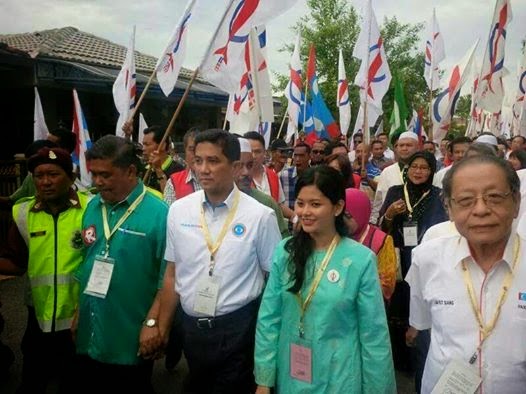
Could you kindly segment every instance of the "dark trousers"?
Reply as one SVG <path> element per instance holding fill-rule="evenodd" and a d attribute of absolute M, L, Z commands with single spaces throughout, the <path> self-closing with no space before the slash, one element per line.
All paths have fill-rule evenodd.
<path fill-rule="evenodd" d="M 253 393 L 255 389 L 253 371 L 254 363 L 253 359 L 254 355 L 255 330 L 259 300 L 252 302 L 236 311 L 217 318 L 213 318 L 208 321 L 204 319 L 197 319 L 186 314 L 182 317 L 185 335 L 184 346 L 184 351 L 188 364 L 190 375 L 185 389 L 186 393 L 240 394 Z"/>
<path fill-rule="evenodd" d="M 79 355 L 77 358 L 77 392 L 94 393 L 126 393 L 149 394 L 154 392 L 151 382 L 152 371 L 153 367 L 153 361 L 148 361 L 138 365 L 119 365 L 102 363 L 93 359 L 86 355 Z"/>
<path fill-rule="evenodd" d="M 42 332 L 38 324 L 35 313 L 34 308 L 28 307 L 28 318 L 26 330 L 22 339 L 21 348 L 23 356 L 22 383 L 17 392 L 20 393 L 45 393 L 47 388 L 52 384 L 57 386 L 52 392 L 67 393 L 74 392 L 72 374 L 75 357 L 75 347 L 69 330 L 47 333 Z"/>
<path fill-rule="evenodd" d="M 165 353 L 166 354 L 165 365 L 167 369 L 173 369 L 178 363 L 182 355 L 183 349 L 184 338 L 183 319 L 183 313 L 182 308 L 180 303 L 179 303 L 176 310 L 171 330 L 169 336 L 169 338 Z"/>

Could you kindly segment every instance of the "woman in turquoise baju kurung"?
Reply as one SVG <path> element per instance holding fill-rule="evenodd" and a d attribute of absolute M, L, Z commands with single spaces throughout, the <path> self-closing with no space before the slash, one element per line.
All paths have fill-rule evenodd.
<path fill-rule="evenodd" d="M 383 300 L 377 272 L 375 256 L 369 249 L 348 238 L 339 238 L 333 225 L 333 236 L 329 233 L 323 236 L 330 240 L 338 236 L 338 242 L 303 318 L 303 338 L 300 338 L 300 325 L 301 307 L 297 294 L 289 291 L 295 280 L 295 269 L 286 246 L 290 238 L 282 241 L 275 252 L 272 268 L 260 308 L 256 333 L 255 366 L 255 375 L 259 393 L 265 393 L 266 387 L 275 387 L 278 393 L 367 393 L 376 394 L 396 392 L 396 388 L 389 337 Z M 290 353 L 291 344 L 305 344 L 312 352 L 312 378 L 310 383 L 291 377 Z M 314 246 L 305 263 L 305 275 L 301 288 L 301 300 L 305 300 L 318 270 L 327 253 L 327 249 L 317 248 L 316 238 L 321 237 L 319 233 L 327 230 L 319 227 L 316 232 L 308 234 L 314 239 Z M 303 231 L 308 232 L 311 221 L 305 225 L 302 221 Z M 309 204 L 299 199 L 304 208 Z M 314 224 L 322 222 L 315 216 Z M 300 189 L 295 192 L 301 197 L 301 182 Z M 317 166 L 313 173 L 321 171 Z M 336 181 L 331 171 L 332 182 Z"/>

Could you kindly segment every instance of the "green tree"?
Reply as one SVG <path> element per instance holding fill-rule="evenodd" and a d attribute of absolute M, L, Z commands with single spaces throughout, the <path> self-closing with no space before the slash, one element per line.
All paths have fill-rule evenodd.
<path fill-rule="evenodd" d="M 295 34 L 300 33 L 302 38 L 301 54 L 305 65 L 303 69 L 305 72 L 309 47 L 311 43 L 315 45 L 317 53 L 317 71 L 319 79 L 320 88 L 329 107 L 335 116 L 337 114 L 335 98 L 336 94 L 338 73 L 338 50 L 342 48 L 347 76 L 349 83 L 349 93 L 352 104 L 352 125 L 356 118 L 359 107 L 359 89 L 352 84 L 360 66 L 360 62 L 351 56 L 360 31 L 361 22 L 355 9 L 347 0 L 306 0 L 310 12 L 299 20 L 293 28 Z M 407 92 L 411 92 L 410 96 L 406 96 L 410 108 L 419 108 L 425 105 L 428 95 L 427 88 L 423 77 L 424 57 L 418 47 L 420 40 L 419 34 L 423 28 L 423 24 L 403 24 L 393 17 L 384 20 L 381 30 L 389 66 L 392 73 L 396 72 L 403 83 Z M 384 116 L 386 128 L 393 108 L 394 88 L 391 88 L 383 99 Z M 288 75 L 277 75 L 278 82 L 275 86 L 276 90 L 282 92 L 288 81 Z M 280 49 L 291 54 L 293 50 L 293 42 Z M 286 98 L 284 102 L 286 108 Z"/>

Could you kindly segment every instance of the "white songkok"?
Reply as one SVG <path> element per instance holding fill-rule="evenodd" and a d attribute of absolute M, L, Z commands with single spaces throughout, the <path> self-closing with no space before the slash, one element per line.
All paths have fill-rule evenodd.
<path fill-rule="evenodd" d="M 480 143 L 484 143 L 496 147 L 498 146 L 498 142 L 496 137 L 494 135 L 484 134 L 479 136 L 478 136 L 475 141 L 475 142 Z"/>
<path fill-rule="evenodd" d="M 415 133 L 411 131 L 408 131 L 401 133 L 398 139 L 400 140 L 401 139 L 406 138 L 413 139 L 417 141 L 418 141 L 418 135 Z"/>

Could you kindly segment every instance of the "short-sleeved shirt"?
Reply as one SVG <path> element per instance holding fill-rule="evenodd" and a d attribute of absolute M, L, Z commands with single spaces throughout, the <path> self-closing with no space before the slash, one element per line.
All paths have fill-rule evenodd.
<path fill-rule="evenodd" d="M 167 205 L 148 191 L 142 201 L 111 238 L 109 256 L 115 260 L 111 282 L 105 299 L 83 294 L 97 256 L 105 251 L 105 237 L 103 228 L 102 209 L 103 201 L 98 194 L 89 203 L 83 218 L 83 238 L 87 248 L 86 257 L 77 274 L 81 287 L 79 317 L 77 339 L 77 353 L 85 354 L 98 361 L 110 364 L 131 365 L 138 364 L 141 358 L 137 357 L 140 331 L 161 283 L 164 266 L 163 258 L 165 246 Z M 144 185 L 140 181 L 125 200 L 113 205 L 106 204 L 110 230 L 114 227 L 130 206 L 142 192 Z"/>
<path fill-rule="evenodd" d="M 449 362 L 456 359 L 466 362 L 472 357 L 480 343 L 479 329 L 464 279 L 462 261 L 465 260 L 471 276 L 476 299 L 481 307 L 486 324 L 492 319 L 503 284 L 504 278 L 513 265 L 514 249 L 518 236 L 512 233 L 506 246 L 503 258 L 486 275 L 472 259 L 467 241 L 459 235 L 437 238 L 422 244 L 414 249 L 412 265 L 405 279 L 411 287 L 410 324 L 418 330 L 431 329 L 431 343 L 424 370 L 422 385 L 422 393 L 430 393 Z M 484 343 L 475 364 L 475 369 L 483 379 L 482 387 L 484 393 L 523 393 L 526 386 L 526 316 L 526 240 L 520 236 L 519 259 L 514 273 L 514 277 L 505 302 L 502 307 L 496 327 Z"/>
<path fill-rule="evenodd" d="M 166 260 L 176 264 L 176 279 L 175 288 L 180 296 L 181 304 L 186 314 L 193 316 L 202 316 L 193 310 L 197 285 L 203 276 L 208 275 L 210 266 L 210 253 L 207 246 L 201 224 L 201 207 L 203 207 L 207 224 L 213 240 L 215 241 L 233 204 L 235 194 L 239 192 L 239 205 L 233 220 L 214 258 L 215 264 L 213 275 L 221 280 L 216 307 L 216 317 L 238 310 L 258 297 L 263 290 L 265 273 L 270 271 L 272 254 L 281 237 L 274 211 L 234 188 L 224 202 L 214 207 L 206 200 L 204 191 L 198 191 L 174 202 L 171 206 L 168 214 Z"/>
<path fill-rule="evenodd" d="M 288 205 L 290 209 L 294 209 L 295 195 L 295 187 L 298 176 L 297 170 L 295 166 L 291 167 L 285 168 L 279 174 L 281 183 L 285 197 L 285 203 Z"/>

